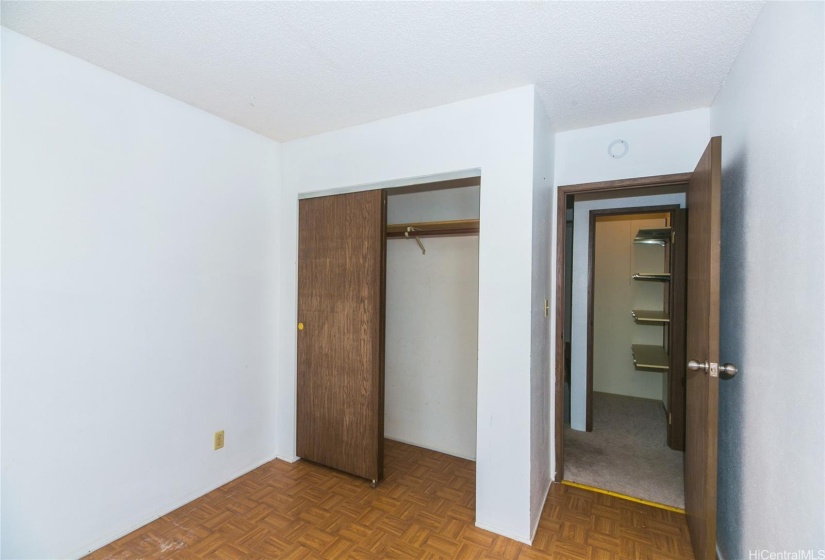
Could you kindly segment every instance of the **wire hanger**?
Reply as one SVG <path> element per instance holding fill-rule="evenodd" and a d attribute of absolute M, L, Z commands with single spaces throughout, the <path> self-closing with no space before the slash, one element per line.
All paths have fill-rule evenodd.
<path fill-rule="evenodd" d="M 421 241 L 418 236 L 414 236 L 415 240 L 422 251 L 422 255 L 426 255 L 426 249 Z M 410 233 L 421 229 L 410 226 L 407 226 L 405 233 L 405 237 L 410 239 Z"/>

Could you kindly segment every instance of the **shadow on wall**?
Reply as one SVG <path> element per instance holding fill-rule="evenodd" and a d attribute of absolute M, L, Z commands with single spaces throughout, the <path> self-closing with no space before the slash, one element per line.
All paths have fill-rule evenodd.
<path fill-rule="evenodd" d="M 720 361 L 734 363 L 745 375 L 741 373 L 732 379 L 720 382 L 719 408 L 717 529 L 718 535 L 717 542 L 723 558 L 739 558 L 746 554 L 742 540 L 742 530 L 737 526 L 743 514 L 742 434 L 745 402 L 743 384 L 747 378 L 746 350 L 742 326 L 744 322 L 745 266 L 746 242 L 744 215 L 739 209 L 746 208 L 746 192 L 744 181 L 746 174 L 746 163 L 741 151 L 723 167 L 722 180 L 722 195 L 720 295 Z"/>

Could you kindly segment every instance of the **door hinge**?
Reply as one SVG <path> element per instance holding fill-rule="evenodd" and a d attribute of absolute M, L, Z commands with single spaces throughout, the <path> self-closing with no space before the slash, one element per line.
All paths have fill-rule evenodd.
<path fill-rule="evenodd" d="M 669 411 L 668 414 L 668 425 L 672 425 L 672 415 Z"/>
<path fill-rule="evenodd" d="M 674 230 L 672 230 L 672 236 L 671 234 L 672 240 L 671 238 L 672 245 L 675 244 L 676 238 L 676 231 Z"/>

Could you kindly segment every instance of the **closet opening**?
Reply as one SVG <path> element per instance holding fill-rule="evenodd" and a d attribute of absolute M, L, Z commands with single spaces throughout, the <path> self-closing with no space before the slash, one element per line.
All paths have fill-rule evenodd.
<path fill-rule="evenodd" d="M 576 185 L 560 192 L 560 271 L 564 284 L 561 296 L 563 346 L 562 372 L 557 371 L 557 430 L 557 481 L 588 487 L 679 510 L 684 509 L 684 420 L 685 272 L 686 220 L 684 183 L 600 191 L 596 188 L 576 193 Z"/>
<path fill-rule="evenodd" d="M 385 316 L 385 378 L 384 435 L 386 439 L 474 461 L 476 457 L 477 366 L 478 348 L 478 264 L 480 178 L 387 189 L 386 295 Z"/>

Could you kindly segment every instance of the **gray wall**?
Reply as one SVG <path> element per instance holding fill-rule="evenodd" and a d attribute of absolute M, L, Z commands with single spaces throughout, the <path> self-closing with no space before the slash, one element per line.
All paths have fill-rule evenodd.
<path fill-rule="evenodd" d="M 718 549 L 723 560 L 748 558 L 751 550 L 825 549 L 825 475 L 823 417 L 824 384 L 823 377 L 823 172 L 823 3 L 767 3 L 711 109 L 711 133 L 723 136 L 723 218 L 721 360 L 735 363 L 741 368 L 738 377 L 720 384 Z"/>

